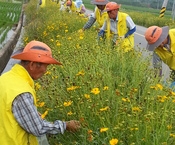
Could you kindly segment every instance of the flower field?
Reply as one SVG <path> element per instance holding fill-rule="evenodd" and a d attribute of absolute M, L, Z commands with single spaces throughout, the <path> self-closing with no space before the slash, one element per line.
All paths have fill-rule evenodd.
<path fill-rule="evenodd" d="M 87 21 L 87 18 L 73 13 L 59 12 L 59 5 L 51 1 L 47 1 L 46 7 L 37 9 L 36 2 L 31 0 L 25 9 L 26 21 L 24 39 L 24 45 L 33 39 L 45 42 L 52 48 L 54 57 L 62 62 L 63 66 L 50 65 L 46 74 L 39 80 L 35 82 L 35 86 L 38 98 L 38 108 L 43 117 L 49 121 L 60 120 L 66 121 L 73 119 L 81 121 L 81 129 L 75 133 L 66 132 L 62 135 L 60 134 L 47 136 L 51 145 L 171 145 L 175 144 L 175 92 L 160 81 L 159 78 L 155 78 L 153 71 L 150 67 L 150 58 L 143 58 L 141 52 L 135 50 L 126 52 L 117 47 L 113 49 L 108 41 L 97 40 L 97 33 L 94 27 L 84 32 L 79 31 Z"/>

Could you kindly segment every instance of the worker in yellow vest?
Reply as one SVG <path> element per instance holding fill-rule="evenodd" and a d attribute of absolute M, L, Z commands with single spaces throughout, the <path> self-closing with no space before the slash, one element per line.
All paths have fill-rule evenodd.
<path fill-rule="evenodd" d="M 168 66 L 171 70 L 170 79 L 171 77 L 172 81 L 175 81 L 175 29 L 169 29 L 169 27 L 167 26 L 162 27 L 156 26 L 151 26 L 146 30 L 145 34 L 145 38 L 148 43 L 147 46 L 147 50 L 152 51 L 153 51 L 153 66 L 155 69 L 156 75 L 161 76 L 162 76 L 162 62 L 163 62 L 168 65 Z"/>
<path fill-rule="evenodd" d="M 37 137 L 40 137 L 46 134 L 53 134 L 62 133 L 66 130 L 73 132 L 77 131 L 80 127 L 80 123 L 76 120 L 66 121 L 57 120 L 53 122 L 49 122 L 41 117 L 37 110 L 36 97 L 36 93 L 34 87 L 34 81 L 42 77 L 47 70 L 47 66 L 51 64 L 61 65 L 61 63 L 52 57 L 52 53 L 50 47 L 44 43 L 39 41 L 30 41 L 23 50 L 13 55 L 12 58 L 21 60 L 20 64 L 15 64 L 12 69 L 5 73 L 0 76 L 0 89 L 1 87 L 0 96 L 0 139 L 0 143 L 3 145 L 38 145 Z"/>
<path fill-rule="evenodd" d="M 66 6 L 69 12 L 71 13 L 72 12 L 76 12 L 77 9 L 76 6 L 75 2 L 71 0 L 69 0 L 66 2 Z"/>
<path fill-rule="evenodd" d="M 92 27 L 95 22 L 96 22 L 97 26 L 97 30 L 99 30 L 99 28 L 103 25 L 104 21 L 108 18 L 108 15 L 106 11 L 104 11 L 107 3 L 110 1 L 106 0 L 92 0 L 91 3 L 95 5 L 96 5 L 94 12 L 94 13 L 91 14 L 88 21 L 83 27 L 82 29 L 83 31 L 87 29 L 91 28 L 91 25 Z"/>
<path fill-rule="evenodd" d="M 108 2 L 106 6 L 106 10 L 108 14 L 109 18 L 105 21 L 103 25 L 100 29 L 100 31 L 98 35 L 100 37 L 104 37 L 105 34 L 105 32 L 108 39 L 112 39 L 112 42 L 115 47 L 116 45 L 118 49 L 123 51 L 126 52 L 133 50 L 134 46 L 134 33 L 136 30 L 136 25 L 128 14 L 121 12 L 119 12 L 119 7 L 120 9 L 121 5 L 116 3 L 117 2 Z"/>
<path fill-rule="evenodd" d="M 83 0 L 76 0 L 75 2 L 76 8 L 76 12 L 79 14 L 85 14 L 86 10 L 85 6 L 82 1 Z"/>

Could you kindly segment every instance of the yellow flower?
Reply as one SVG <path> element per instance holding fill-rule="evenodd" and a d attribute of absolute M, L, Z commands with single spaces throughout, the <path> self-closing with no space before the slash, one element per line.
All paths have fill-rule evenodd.
<path fill-rule="evenodd" d="M 102 128 L 101 127 L 100 132 L 105 132 L 109 129 L 107 128 Z"/>
<path fill-rule="evenodd" d="M 110 87 L 106 86 L 102 89 L 104 90 L 108 90 L 109 88 Z"/>
<path fill-rule="evenodd" d="M 72 91 L 81 87 L 77 86 L 72 86 L 68 88 L 67 87 L 67 91 Z"/>
<path fill-rule="evenodd" d="M 50 75 L 51 73 L 52 72 L 48 71 L 43 75 Z"/>
<path fill-rule="evenodd" d="M 85 37 L 81 36 L 78 38 L 82 40 L 82 39 Z"/>
<path fill-rule="evenodd" d="M 37 106 L 42 107 L 45 105 L 45 102 L 40 102 L 42 103 L 38 103 L 40 104 Z"/>
<path fill-rule="evenodd" d="M 90 99 L 90 95 L 86 94 L 84 94 L 84 96 L 86 99 Z"/>
<path fill-rule="evenodd" d="M 118 139 L 112 139 L 109 141 L 110 145 L 117 145 L 118 143 Z"/>
<path fill-rule="evenodd" d="M 83 76 L 85 75 L 85 72 L 82 70 L 83 71 L 80 71 L 75 75 L 80 76 L 80 75 Z"/>
<path fill-rule="evenodd" d="M 73 38 L 69 37 L 68 36 L 68 40 L 71 40 Z"/>
<path fill-rule="evenodd" d="M 73 113 L 71 111 L 66 114 L 69 116 L 73 114 Z"/>
<path fill-rule="evenodd" d="M 65 33 L 69 32 L 67 31 L 69 30 L 65 30 Z"/>
<path fill-rule="evenodd" d="M 126 102 L 130 102 L 131 101 L 127 98 L 122 98 L 122 101 Z"/>
<path fill-rule="evenodd" d="M 107 105 L 105 108 L 101 108 L 100 111 L 105 111 L 109 109 L 109 107 Z"/>
<path fill-rule="evenodd" d="M 41 113 L 41 118 L 44 119 L 48 113 L 48 110 L 46 110 L 42 115 Z"/>
<path fill-rule="evenodd" d="M 38 90 L 42 87 L 41 86 L 39 83 L 35 83 L 35 89 Z"/>
<path fill-rule="evenodd" d="M 64 102 L 64 104 L 63 105 L 67 107 L 71 105 L 72 103 L 72 101 L 67 101 L 69 102 Z"/>
<path fill-rule="evenodd" d="M 162 90 L 163 88 L 164 87 L 160 84 L 156 84 L 156 86 L 151 86 L 150 88 L 157 90 L 159 89 Z"/>
<path fill-rule="evenodd" d="M 172 129 L 172 125 L 167 125 L 168 130 Z"/>
<path fill-rule="evenodd" d="M 56 45 L 59 46 L 62 44 L 59 42 L 57 42 Z"/>
<path fill-rule="evenodd" d="M 157 86 L 161 91 L 163 88 L 164 87 L 160 84 L 156 84 L 156 88 Z"/>
<path fill-rule="evenodd" d="M 93 88 L 91 91 L 91 93 L 95 94 L 95 95 L 100 93 L 100 92 L 99 88 Z"/>
<path fill-rule="evenodd" d="M 133 106 L 132 111 L 134 111 L 137 112 L 135 111 L 139 112 L 142 110 L 138 107 L 134 107 Z"/>

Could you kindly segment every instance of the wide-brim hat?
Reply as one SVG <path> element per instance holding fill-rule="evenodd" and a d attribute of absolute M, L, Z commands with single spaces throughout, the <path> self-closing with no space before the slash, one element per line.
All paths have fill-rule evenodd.
<path fill-rule="evenodd" d="M 44 43 L 39 41 L 32 41 L 30 42 L 25 46 L 23 50 L 19 50 L 11 56 L 11 57 L 15 59 L 31 61 L 35 62 L 39 62 L 49 64 L 54 64 L 61 65 L 61 63 L 52 57 L 52 53 L 50 47 Z"/>
<path fill-rule="evenodd" d="M 147 43 L 146 49 L 150 51 L 154 51 L 167 37 L 169 32 L 169 27 L 167 26 L 165 26 L 161 28 L 157 26 L 152 26 L 150 27 L 149 27 L 145 33 L 145 39 L 147 40 L 148 44 Z"/>
<path fill-rule="evenodd" d="M 106 0 L 91 0 L 91 4 L 98 5 L 105 5 L 110 1 Z"/>
<path fill-rule="evenodd" d="M 108 11 L 106 12 L 119 9 L 121 6 L 121 4 L 117 4 L 116 2 L 110 2 L 106 4 L 106 7 L 104 11 L 104 12 Z"/>

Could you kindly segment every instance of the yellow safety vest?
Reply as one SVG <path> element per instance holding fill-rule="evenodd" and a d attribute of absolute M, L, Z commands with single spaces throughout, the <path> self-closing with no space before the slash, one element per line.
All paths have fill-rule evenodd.
<path fill-rule="evenodd" d="M 131 35 L 130 34 L 127 38 L 121 39 L 117 39 L 116 46 L 117 44 L 118 48 L 123 48 L 121 49 L 125 51 L 123 52 L 127 52 L 133 49 L 134 47 L 134 34 Z M 118 12 L 118 21 L 117 26 L 118 36 L 121 37 L 119 36 L 124 36 L 128 31 L 126 20 L 126 18 L 128 15 L 128 14 L 120 12 Z M 113 37 L 113 32 L 111 32 L 110 27 L 110 18 L 108 18 L 107 23 L 107 38 L 109 38 Z"/>
<path fill-rule="evenodd" d="M 12 112 L 12 103 L 16 96 L 17 96 L 22 93 L 27 92 L 31 93 L 34 97 L 34 105 L 36 105 L 36 94 L 34 88 L 34 83 L 32 79 L 26 70 L 21 65 L 17 64 L 11 69 L 11 70 L 5 73 L 1 76 L 0 77 L 0 89 L 1 87 L 0 96 L 0 143 L 3 145 L 38 145 L 38 142 L 36 137 L 31 134 L 30 134 L 20 127 L 17 121 L 16 121 Z"/>
<path fill-rule="evenodd" d="M 42 8 L 46 6 L 46 4 L 45 0 L 42 0 L 42 4 L 39 6 L 42 7 Z"/>
<path fill-rule="evenodd" d="M 72 12 L 76 12 L 77 8 L 76 7 L 75 2 L 72 1 L 72 6 L 71 4 L 70 9 Z"/>
<path fill-rule="evenodd" d="M 170 47 L 170 51 L 165 48 L 161 48 L 159 47 L 155 49 L 155 53 L 159 56 L 164 63 L 168 65 L 170 69 L 175 70 L 175 29 L 171 29 L 170 31 L 169 29 L 170 43 L 171 41 Z"/>
<path fill-rule="evenodd" d="M 98 8 L 97 6 L 95 9 L 95 14 L 96 20 L 98 24 L 98 28 L 101 28 L 102 27 L 104 22 L 105 22 L 106 19 L 107 21 L 108 16 L 107 12 L 102 12 L 102 14 Z"/>

